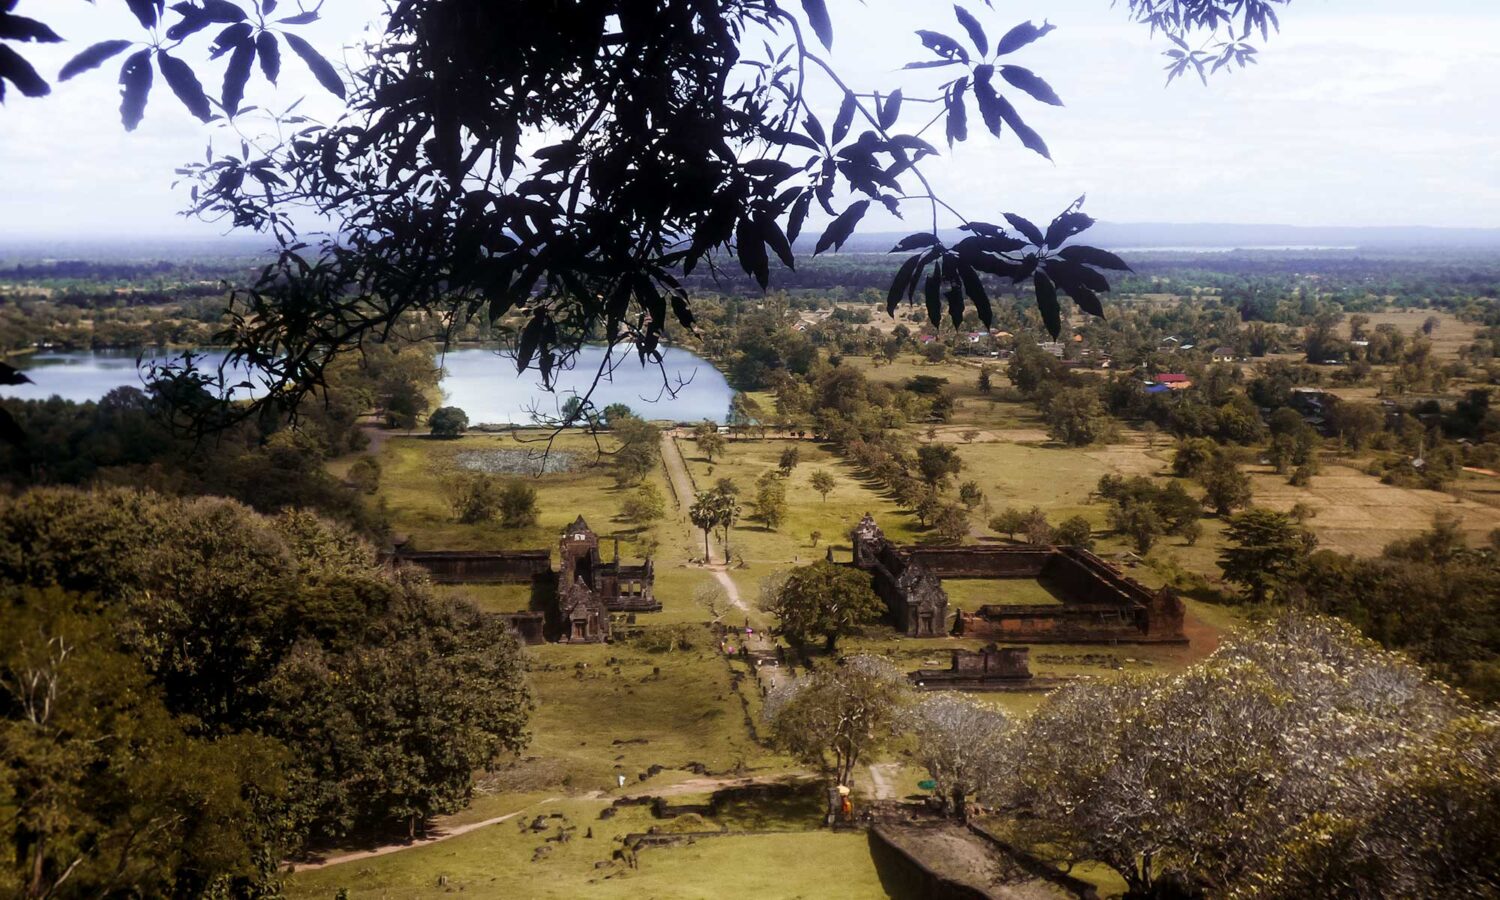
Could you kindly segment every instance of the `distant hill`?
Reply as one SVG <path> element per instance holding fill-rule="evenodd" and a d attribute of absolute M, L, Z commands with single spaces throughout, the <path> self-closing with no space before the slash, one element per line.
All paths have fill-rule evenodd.
<path fill-rule="evenodd" d="M 1444 249 L 1469 248 L 1500 249 L 1500 228 L 1454 228 L 1407 226 L 1306 226 L 1246 224 L 1099 223 L 1079 238 L 1084 242 L 1114 249 L 1187 248 L 1198 250 L 1269 249 L 1297 248 Z M 907 232 L 857 233 L 844 245 L 844 252 L 886 252 Z M 818 234 L 801 236 L 798 248 L 810 251 Z M 943 236 L 954 241 L 964 235 L 956 230 Z"/>

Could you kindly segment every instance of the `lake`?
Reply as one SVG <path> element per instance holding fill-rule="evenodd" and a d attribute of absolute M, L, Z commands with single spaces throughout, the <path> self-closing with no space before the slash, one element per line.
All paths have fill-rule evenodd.
<path fill-rule="evenodd" d="M 518 376 L 512 359 L 486 348 L 451 351 L 442 358 L 445 374 L 441 384 L 446 404 L 463 408 L 472 424 L 530 423 L 532 410 L 555 416 L 570 395 L 585 393 L 603 358 L 604 348 L 590 345 L 579 352 L 574 368 L 558 375 L 555 393 L 545 392 L 535 369 Z M 622 402 L 644 418 L 694 422 L 705 418 L 723 423 L 734 391 L 711 363 L 684 349 L 664 348 L 662 365 L 642 366 L 634 352 L 626 348 L 615 353 L 613 370 L 600 383 L 592 398 L 597 408 Z M 137 368 L 137 354 L 129 351 L 43 352 L 6 360 L 27 372 L 36 384 L 0 387 L 0 396 L 22 399 L 45 399 L 54 395 L 77 402 L 97 400 L 118 386 L 142 387 L 142 370 Z M 225 358 L 222 351 L 202 352 L 204 367 L 216 367 Z M 149 351 L 142 365 L 163 354 Z M 669 382 L 675 391 L 664 389 Z"/>

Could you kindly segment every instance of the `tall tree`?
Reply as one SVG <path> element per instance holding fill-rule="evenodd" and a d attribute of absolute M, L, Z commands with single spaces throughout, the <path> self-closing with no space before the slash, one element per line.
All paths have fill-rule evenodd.
<path fill-rule="evenodd" d="M 821 560 L 810 565 L 793 569 L 781 583 L 775 593 L 765 598 L 766 610 L 778 617 L 780 631 L 794 642 L 803 643 L 815 637 L 823 637 L 826 652 L 834 652 L 838 638 L 859 626 L 878 621 L 886 612 L 885 606 L 874 592 L 867 574 L 857 569 Z"/>

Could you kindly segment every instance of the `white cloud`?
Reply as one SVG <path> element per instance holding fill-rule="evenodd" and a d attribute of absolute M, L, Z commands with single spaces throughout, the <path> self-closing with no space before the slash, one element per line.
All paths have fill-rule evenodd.
<path fill-rule="evenodd" d="M 975 217 L 992 217 L 1005 209 L 1045 218 L 1087 190 L 1090 213 L 1116 221 L 1189 221 L 1500 226 L 1500 155 L 1493 151 L 1500 100 L 1500 53 L 1490 47 L 1500 8 L 1487 0 L 1430 0 L 1419 8 L 1397 0 L 1295 0 L 1282 17 L 1285 31 L 1265 44 L 1259 67 L 1214 78 L 1206 88 L 1188 79 L 1163 89 L 1161 45 L 1104 0 L 1037 0 L 991 10 L 969 3 L 996 35 L 1025 15 L 1049 18 L 1059 29 L 1023 52 L 1024 61 L 1051 82 L 1069 106 L 1056 110 L 1028 103 L 1021 110 L 1048 140 L 1056 165 L 1023 151 L 1009 133 L 997 142 L 973 123 L 970 142 L 926 167 L 936 186 Z M 212 132 L 187 116 L 163 86 L 158 86 L 141 129 L 128 135 L 118 125 L 113 69 L 80 76 L 40 102 L 14 97 L 0 111 L 0 233 L 213 233 L 176 215 L 186 197 L 168 190 L 174 166 L 199 155 Z M 863 5 L 835 2 L 836 62 L 867 88 L 922 82 L 898 67 L 922 53 L 911 28 L 946 24 L 948 5 L 879 0 Z M 102 4 L 49 14 L 72 44 L 34 53 L 52 73 L 83 44 L 136 27 L 120 4 Z M 308 35 L 324 48 L 353 41 L 376 0 L 339 0 L 324 7 L 333 17 Z M 303 93 L 327 115 L 334 108 L 289 53 L 278 104 Z M 56 0 L 23 0 L 19 12 L 51 6 Z M 900 227 L 889 219 L 869 227 Z"/>

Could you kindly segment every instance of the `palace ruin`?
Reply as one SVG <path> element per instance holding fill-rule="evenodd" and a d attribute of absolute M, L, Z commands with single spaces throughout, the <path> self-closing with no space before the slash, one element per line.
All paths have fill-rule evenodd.
<path fill-rule="evenodd" d="M 852 531 L 853 565 L 871 574 L 874 591 L 885 601 L 894 627 L 911 637 L 935 637 L 949 631 L 954 635 L 1008 643 L 1185 643 L 1183 603 L 1168 586 L 1153 592 L 1085 548 L 1051 546 L 977 546 L 943 547 L 899 546 L 888 540 L 870 515 L 866 514 Z M 955 611 L 951 628 L 947 628 L 948 595 L 943 586 L 943 579 L 1032 580 L 1046 587 L 1058 603 L 1005 603 L 1005 588 L 997 586 L 994 602 L 981 604 L 974 612 Z"/>
<path fill-rule="evenodd" d="M 654 563 L 648 556 L 641 564 L 629 565 L 621 562 L 618 538 L 614 543 L 614 559 L 606 562 L 599 553 L 599 538 L 581 515 L 564 531 L 559 541 L 559 566 L 553 571 L 550 551 L 543 549 L 503 551 L 407 550 L 398 546 L 388 557 L 394 563 L 412 563 L 427 570 L 434 582 L 446 584 L 528 584 L 550 590 L 538 590 L 541 608 L 506 615 L 521 636 L 528 644 L 548 640 L 566 643 L 606 642 L 611 635 L 611 614 L 634 614 L 660 611 L 661 605 L 654 595 Z"/>

